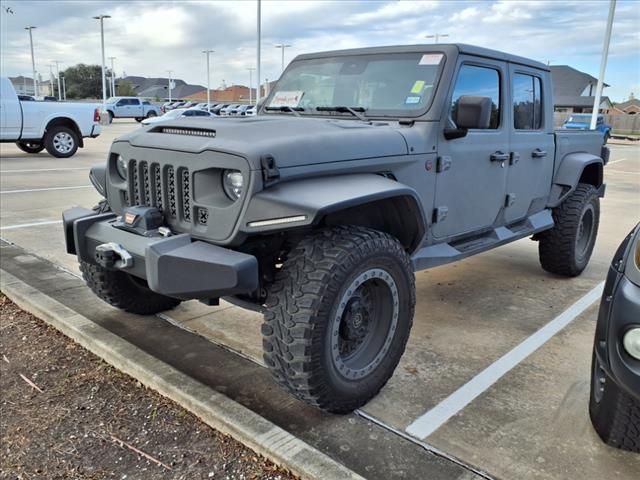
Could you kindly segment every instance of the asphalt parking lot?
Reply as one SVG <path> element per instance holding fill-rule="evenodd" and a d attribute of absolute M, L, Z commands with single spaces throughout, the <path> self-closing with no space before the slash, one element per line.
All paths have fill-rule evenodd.
<path fill-rule="evenodd" d="M 640 218 L 640 145 L 611 145 L 611 160 L 604 173 L 608 192 L 602 201 L 600 230 L 591 263 L 582 276 L 572 279 L 554 277 L 539 267 L 536 244 L 526 239 L 453 264 L 417 274 L 417 304 L 414 325 L 408 348 L 393 378 L 381 393 L 357 414 L 432 451 L 437 451 L 492 477 L 508 479 L 524 478 L 563 479 L 640 478 L 640 456 L 605 447 L 593 432 L 587 415 L 592 340 L 599 296 L 608 266 L 619 243 Z M 112 139 L 140 125 L 131 121 L 116 121 L 70 159 L 56 159 L 44 153 L 29 156 L 10 144 L 0 145 L 0 237 L 74 272 L 78 272 L 75 258 L 65 254 L 60 221 L 61 211 L 75 205 L 91 207 L 100 198 L 88 181 L 89 166 L 104 160 Z M 259 315 L 225 303 L 211 308 L 196 302 L 188 302 L 160 317 L 262 366 Z M 350 422 L 350 416 L 333 417 L 332 422 Z M 361 442 L 366 453 L 367 439 Z"/>

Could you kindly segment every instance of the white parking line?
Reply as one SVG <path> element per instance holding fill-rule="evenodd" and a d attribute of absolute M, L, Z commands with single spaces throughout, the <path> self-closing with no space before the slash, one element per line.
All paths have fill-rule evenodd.
<path fill-rule="evenodd" d="M 6 170 L 0 170 L 0 174 L 11 173 L 20 173 L 43 172 L 63 171 L 80 170 L 89 170 L 91 167 L 70 167 L 66 168 L 59 168 L 37 169 L 28 169 Z"/>
<path fill-rule="evenodd" d="M 565 327 L 595 302 L 602 294 L 604 283 L 603 281 L 563 312 L 543 327 L 493 363 L 437 405 L 413 421 L 405 430 L 409 434 L 420 439 L 425 439 L 489 388 L 501 378 Z"/>
<path fill-rule="evenodd" d="M 624 171 L 613 169 L 609 169 L 608 168 L 607 173 L 611 172 L 615 173 L 628 174 L 640 174 L 640 171 L 634 171 L 636 172 L 630 171 Z"/>
<path fill-rule="evenodd" d="M 46 188 L 32 189 L 17 190 L 1 191 L 0 194 L 8 194 L 23 193 L 38 192 L 47 191 L 66 190 L 79 189 L 88 188 L 92 188 L 92 185 L 86 185 L 82 186 L 57 187 Z"/>
<path fill-rule="evenodd" d="M 52 220 L 50 221 L 45 221 L 32 223 L 18 224 L 6 226 L 2 226 L 1 225 L 0 230 L 10 230 L 37 226 L 44 225 L 58 224 L 62 223 L 62 220 Z"/>
<path fill-rule="evenodd" d="M 607 164 L 607 166 L 610 165 L 621 162 L 627 160 L 627 158 L 623 158 L 612 161 L 609 161 Z"/>

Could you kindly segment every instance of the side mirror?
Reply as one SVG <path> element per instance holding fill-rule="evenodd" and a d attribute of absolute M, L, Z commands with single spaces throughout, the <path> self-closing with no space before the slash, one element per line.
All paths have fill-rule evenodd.
<path fill-rule="evenodd" d="M 452 139 L 464 137 L 467 133 L 468 129 L 486 129 L 490 127 L 492 100 L 488 97 L 474 96 L 461 96 L 458 100 L 455 109 L 455 116 L 457 128 L 445 128 L 444 135 L 446 139 Z"/>

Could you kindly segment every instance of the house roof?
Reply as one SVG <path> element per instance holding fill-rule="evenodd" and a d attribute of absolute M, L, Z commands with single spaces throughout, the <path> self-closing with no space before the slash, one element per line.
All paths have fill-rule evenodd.
<path fill-rule="evenodd" d="M 560 107 L 577 107 L 586 108 L 593 107 L 595 96 L 587 96 L 573 95 L 571 96 L 556 96 L 554 102 L 555 106 Z M 611 102 L 608 96 L 601 96 L 601 104 L 606 103 L 611 106 Z"/>
<path fill-rule="evenodd" d="M 164 98 L 168 97 L 168 92 L 167 88 L 169 83 L 169 78 L 163 77 L 148 78 L 139 76 L 128 76 L 118 80 L 118 82 L 126 81 L 131 83 L 135 91 L 137 96 L 151 98 Z M 175 85 L 171 93 L 173 98 L 183 98 L 205 89 L 205 87 L 200 85 L 189 85 L 184 80 L 178 79 L 171 79 Z"/>
<path fill-rule="evenodd" d="M 623 110 L 626 108 L 633 106 L 638 107 L 640 108 L 640 99 L 634 98 L 633 98 L 623 102 L 621 102 L 615 105 L 617 109 Z"/>
<path fill-rule="evenodd" d="M 597 84 L 598 79 L 588 74 L 575 69 L 567 65 L 556 65 L 550 66 L 553 88 L 554 97 L 561 97 L 580 96 L 588 84 Z M 604 83 L 605 88 L 610 85 Z"/>

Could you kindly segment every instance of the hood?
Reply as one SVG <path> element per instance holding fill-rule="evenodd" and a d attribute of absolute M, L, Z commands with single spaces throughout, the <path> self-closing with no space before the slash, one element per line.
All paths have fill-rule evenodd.
<path fill-rule="evenodd" d="M 378 157 L 406 155 L 408 151 L 406 142 L 401 133 L 390 124 L 378 122 L 367 123 L 358 120 L 328 119 L 274 114 L 249 117 L 224 117 L 182 118 L 165 121 L 150 128 L 136 130 L 116 140 L 129 142 L 133 147 L 149 147 L 197 153 L 206 150 L 219 151 L 244 157 L 249 160 L 252 169 L 261 169 L 260 156 L 272 154 L 279 168 Z M 159 132 L 166 127 L 201 129 L 215 131 L 215 138 Z"/>

